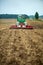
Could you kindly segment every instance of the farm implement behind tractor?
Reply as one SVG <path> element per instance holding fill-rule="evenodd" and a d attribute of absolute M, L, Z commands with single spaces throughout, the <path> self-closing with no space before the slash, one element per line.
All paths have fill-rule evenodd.
<path fill-rule="evenodd" d="M 17 20 L 16 25 L 13 25 L 9 28 L 12 29 L 33 29 L 33 26 L 29 25 L 27 25 L 26 19 L 23 15 L 19 15 L 17 18 Z"/>

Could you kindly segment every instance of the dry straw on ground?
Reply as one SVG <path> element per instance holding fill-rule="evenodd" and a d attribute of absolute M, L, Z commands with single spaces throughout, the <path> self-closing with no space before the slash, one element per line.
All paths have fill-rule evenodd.
<path fill-rule="evenodd" d="M 0 65 L 43 65 L 43 22 L 40 22 L 36 21 L 38 22 L 33 21 L 35 22 L 28 20 L 27 21 L 29 25 L 30 25 L 30 24 L 34 26 L 36 27 L 33 27 L 37 29 L 28 30 L 30 29 L 9 29 L 9 26 L 12 24 L 14 24 L 14 20 L 12 20 L 11 19 L 12 23 L 7 22 L 7 21 L 11 21 L 9 20 L 0 20 L 0 23 L 2 21 L 2 23 L 0 25 Z M 8 23 L 10 24 L 5 24 Z M 5 22 L 7 23 L 4 23 Z M 4 28 L 4 29 L 3 30 L 3 28 Z M 38 28 L 39 28 L 39 29 L 38 30 Z"/>

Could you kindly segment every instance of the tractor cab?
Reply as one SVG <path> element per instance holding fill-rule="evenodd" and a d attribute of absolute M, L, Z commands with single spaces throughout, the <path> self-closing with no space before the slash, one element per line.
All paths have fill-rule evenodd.
<path fill-rule="evenodd" d="M 17 19 L 17 26 L 19 27 L 23 26 L 24 28 L 27 24 L 26 19 L 23 15 L 19 15 Z"/>

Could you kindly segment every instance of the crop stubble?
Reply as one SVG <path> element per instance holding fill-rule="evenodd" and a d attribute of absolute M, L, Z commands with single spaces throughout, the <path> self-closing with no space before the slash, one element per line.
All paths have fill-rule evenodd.
<path fill-rule="evenodd" d="M 28 29 L 9 29 L 9 27 L 12 23 L 11 24 L 0 24 L 1 26 L 0 26 L 0 65 L 43 65 L 43 29 L 40 29 L 40 28 L 38 29 L 38 28 L 36 28 L 37 26 L 35 25 L 35 22 L 31 23 L 31 21 L 30 20 L 27 20 L 27 22 L 32 25 L 33 24 L 33 26 L 36 26 L 35 28 L 37 29 L 28 30 Z M 40 24 L 40 22 L 36 24 L 39 25 L 40 24 L 40 25 L 43 24 L 43 23 Z M 1 29 L 2 28 L 4 27 L 4 29 Z M 34 24 L 33 24 L 34 23 Z M 3 26 L 4 25 L 4 26 Z M 6 25 L 7 25 L 7 26 Z M 2 26 L 2 27 L 1 27 Z M 39 26 L 40 27 L 40 26 Z M 42 27 L 42 26 L 41 27 Z"/>

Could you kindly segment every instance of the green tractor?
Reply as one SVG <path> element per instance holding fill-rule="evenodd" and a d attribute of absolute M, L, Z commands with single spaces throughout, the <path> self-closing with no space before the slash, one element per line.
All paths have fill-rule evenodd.
<path fill-rule="evenodd" d="M 23 15 L 19 15 L 17 19 L 17 25 L 18 27 L 23 26 L 24 28 L 27 24 L 26 19 Z"/>
<path fill-rule="evenodd" d="M 16 25 L 13 25 L 9 28 L 12 29 L 33 29 L 33 26 L 27 25 L 26 19 L 25 16 L 21 15 L 18 15 Z"/>

